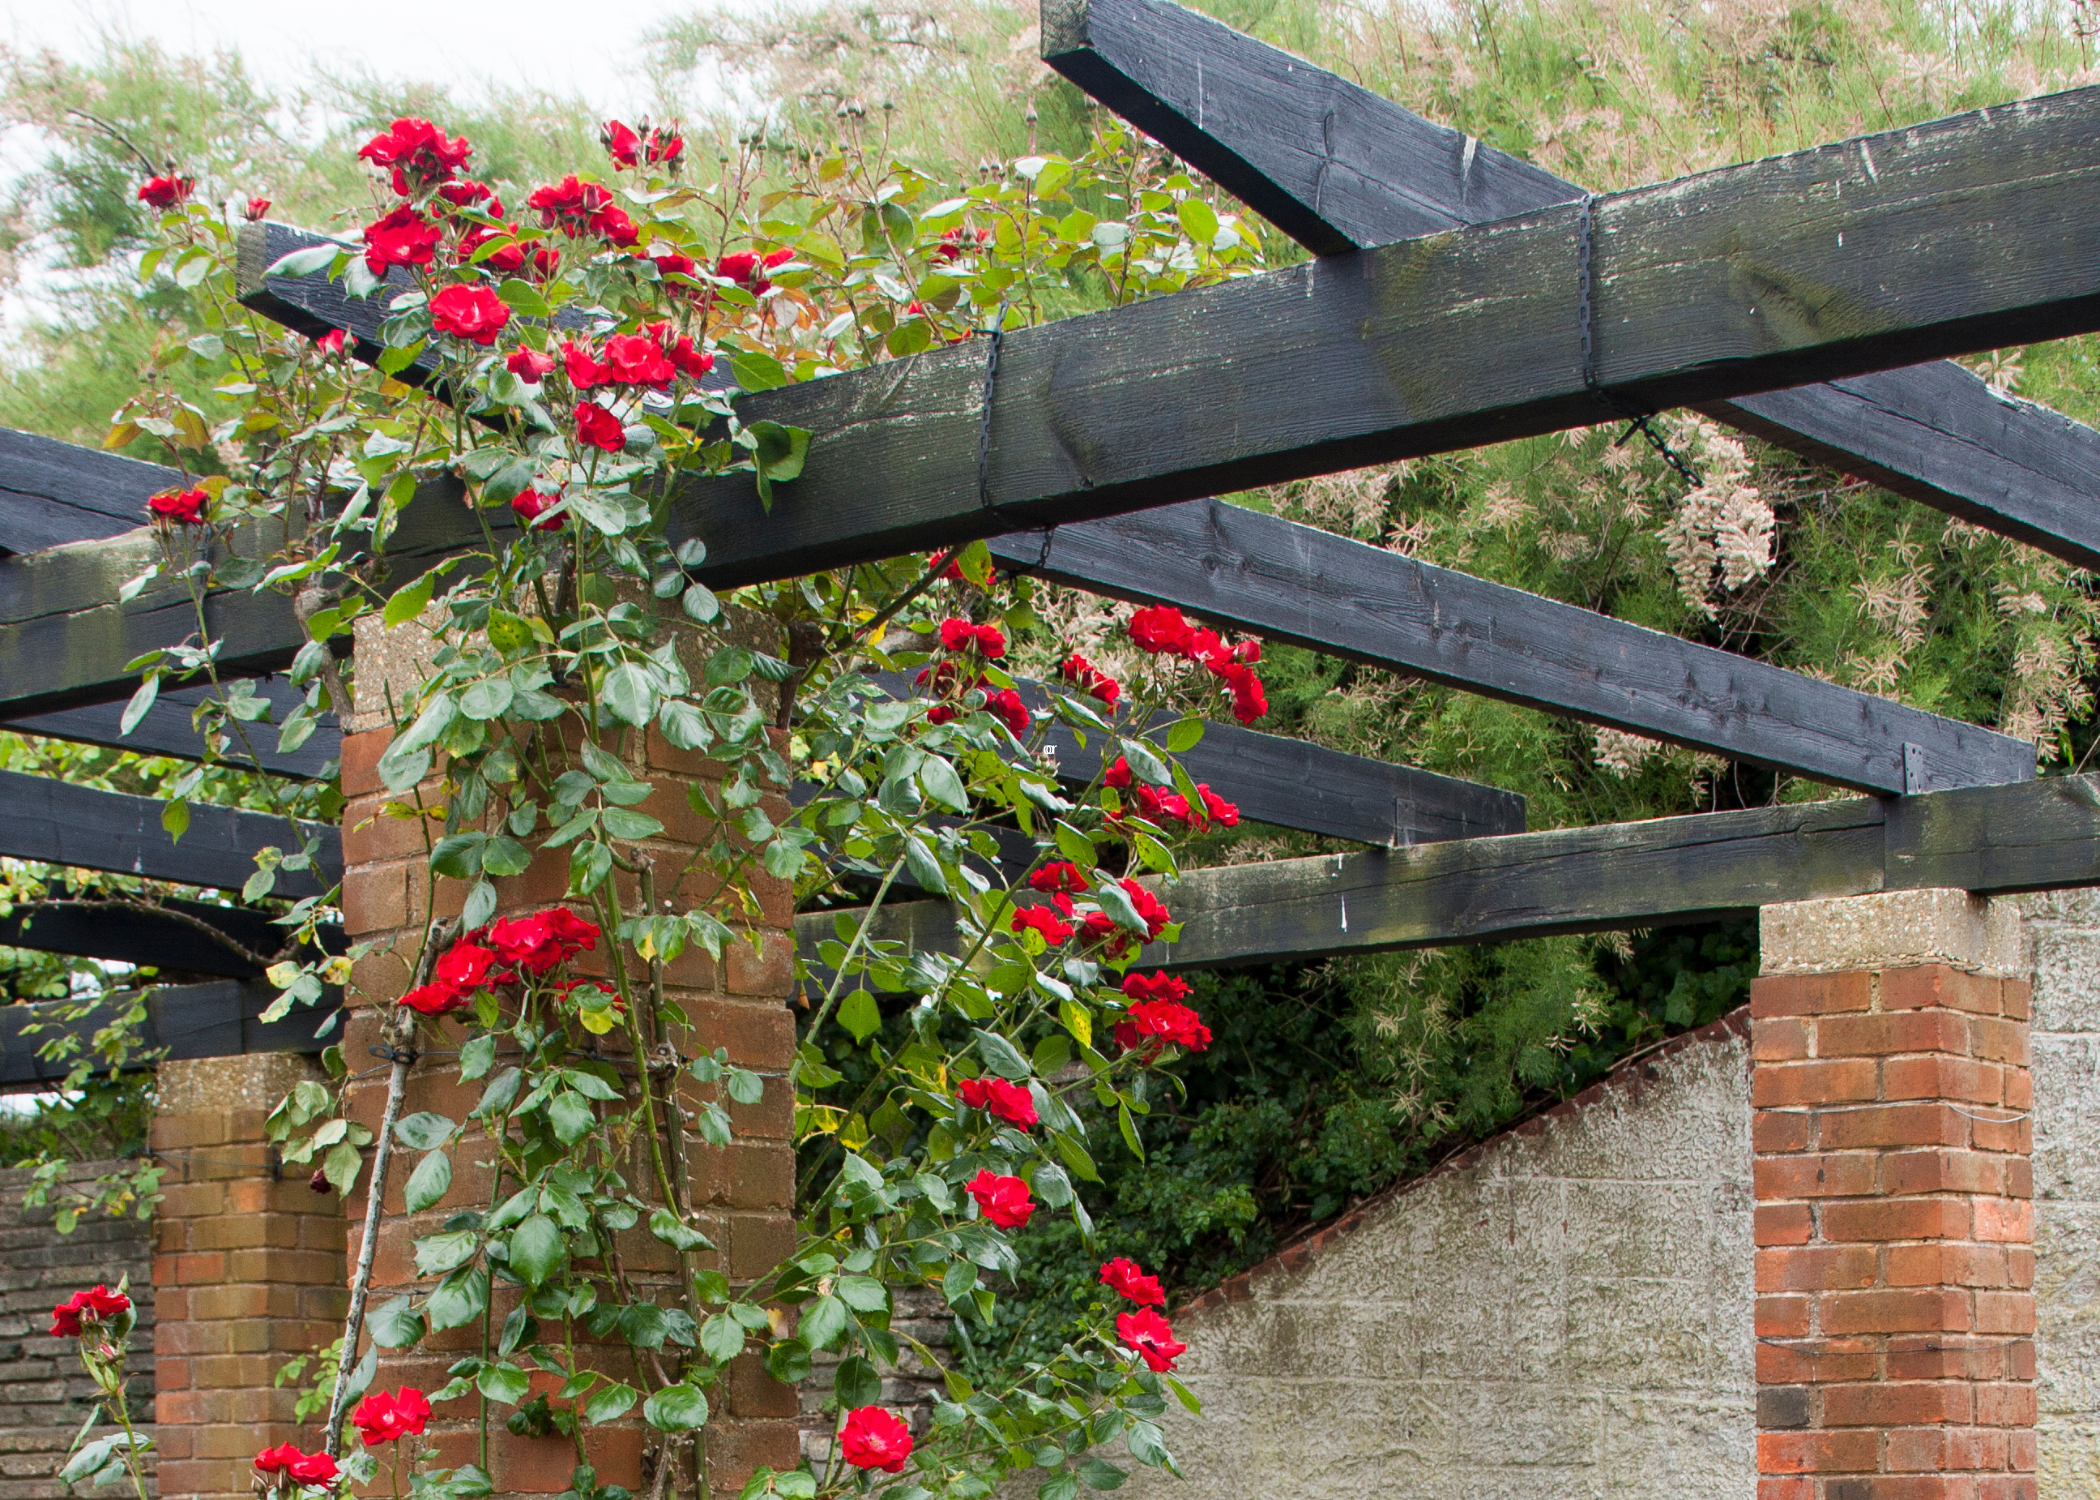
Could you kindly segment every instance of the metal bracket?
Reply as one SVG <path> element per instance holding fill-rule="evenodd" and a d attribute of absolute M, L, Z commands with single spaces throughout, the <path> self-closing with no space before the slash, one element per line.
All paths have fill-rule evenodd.
<path fill-rule="evenodd" d="M 1905 741 L 1902 748 L 1903 760 L 1903 789 L 1906 794 L 1918 794 L 1932 790 L 1925 749 L 1915 743 Z"/>

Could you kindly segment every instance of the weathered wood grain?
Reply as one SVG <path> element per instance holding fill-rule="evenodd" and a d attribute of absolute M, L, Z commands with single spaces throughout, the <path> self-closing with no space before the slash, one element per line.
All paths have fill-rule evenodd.
<path fill-rule="evenodd" d="M 147 519 L 146 500 L 177 485 L 178 471 L 24 432 L 0 428 L 0 549 L 15 553 L 114 535 L 142 524 Z"/>
<path fill-rule="evenodd" d="M 230 937 L 247 951 L 267 958 L 283 947 L 288 934 L 260 911 L 190 902 L 162 901 L 158 912 L 69 901 L 22 903 L 0 920 L 0 945 L 184 972 L 245 979 L 261 977 L 264 969 L 183 917 L 193 918 Z"/>
<path fill-rule="evenodd" d="M 1042 37 L 1045 61 L 1088 92 L 1162 141 L 1308 247 L 1328 254 L 1527 213 L 1582 197 L 1585 190 L 1168 0 L 1044 0 Z M 2100 433 L 2039 406 L 2001 397 L 1961 368 L 1937 363 L 1704 404 L 1707 414 L 1794 452 L 2087 567 L 2100 566 L 2100 514 L 2088 501 L 2100 486 Z"/>
<path fill-rule="evenodd" d="M 66 866 L 237 891 L 254 871 L 253 852 L 269 845 L 292 852 L 292 831 L 281 818 L 219 806 L 191 803 L 191 825 L 178 844 L 160 824 L 165 802 L 20 773 L 0 771 L 0 854 Z M 342 876 L 341 831 L 330 825 L 302 824 L 304 832 L 321 840 L 320 871 L 280 872 L 274 894 L 290 897 L 321 895 Z"/>
<path fill-rule="evenodd" d="M 121 732 L 126 703 L 118 700 L 0 720 L 0 725 L 23 733 L 193 761 L 203 759 L 204 744 L 191 716 L 197 706 L 215 694 L 208 685 L 164 690 L 128 736 Z M 230 764 L 255 764 L 276 774 L 307 780 L 322 778 L 340 753 L 341 733 L 333 714 L 326 714 L 304 744 L 288 754 L 277 750 L 280 726 L 305 696 L 279 675 L 256 680 L 256 693 L 272 702 L 274 723 L 248 725 L 249 738 L 259 756 L 250 763 L 240 742 L 230 743 L 221 759 Z"/>
<path fill-rule="evenodd" d="M 331 994 L 319 1007 L 297 1010 L 280 1022 L 265 1024 L 258 1019 L 277 994 L 265 981 L 221 981 L 154 988 L 147 997 L 147 1020 L 140 1039 L 145 1048 L 164 1048 L 169 1058 L 183 1059 L 240 1055 L 247 1052 L 281 1051 L 317 1053 L 334 1038 L 314 1035 L 340 1011 L 340 994 Z M 124 995 L 76 1020 L 61 1019 L 58 1001 L 0 1007 L 0 1086 L 54 1082 L 65 1078 L 69 1064 L 44 1060 L 39 1051 L 65 1035 L 77 1036 L 83 1045 L 129 1001 Z"/>
<path fill-rule="evenodd" d="M 1262 636 L 1856 789 L 1893 792 L 2026 780 L 2035 774 L 2031 744 L 1570 605 L 1477 579 L 1243 508 L 1207 499 L 1058 528 L 1047 535 L 995 539 L 991 547 L 1002 565 L 1126 600 L 1167 602 Z"/>
<path fill-rule="evenodd" d="M 1148 947 L 1142 958 L 1148 966 L 1211 967 L 1340 953 L 1458 944 L 1702 920 L 1783 902 L 1945 886 L 1989 894 L 2100 884 L 2100 781 L 2065 776 L 2029 783 L 1938 792 L 1891 801 L 1863 798 L 1576 829 L 1195 871 L 1160 890 L 1183 929 L 1179 945 Z M 883 911 L 876 935 L 936 951 L 952 950 L 955 930 L 945 902 L 908 902 Z M 806 954 L 831 933 L 832 912 L 797 918 L 798 938 Z"/>
<path fill-rule="evenodd" d="M 693 483 L 673 506 L 672 532 L 706 539 L 710 583 L 747 582 L 1372 463 L 1596 422 L 1602 408 L 1583 382 L 1576 303 L 1577 207 L 1564 205 L 1014 333 L 1005 339 L 992 409 L 989 493 L 980 497 L 976 461 L 985 352 L 969 344 L 741 399 L 743 413 L 804 426 L 815 434 L 808 468 L 765 515 L 747 475 Z M 1657 407 L 1710 402 L 1987 347 L 2070 335 L 2100 326 L 2099 94 L 2089 90 L 2035 100 L 1599 198 L 1594 207 L 1596 370 L 1625 399 Z M 322 280 L 270 279 L 271 309 L 340 310 L 340 293 Z M 300 241 L 282 226 L 249 226 L 255 270 Z"/>

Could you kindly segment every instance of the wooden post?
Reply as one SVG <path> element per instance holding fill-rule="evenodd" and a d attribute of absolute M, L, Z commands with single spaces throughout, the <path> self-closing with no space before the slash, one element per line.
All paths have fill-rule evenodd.
<path fill-rule="evenodd" d="M 2036 1451 L 2028 973 L 2012 903 L 1983 900 L 1957 890 L 1920 890 L 1764 908 L 1763 974 L 1752 986 L 1759 1500 L 2034 1500 Z"/>

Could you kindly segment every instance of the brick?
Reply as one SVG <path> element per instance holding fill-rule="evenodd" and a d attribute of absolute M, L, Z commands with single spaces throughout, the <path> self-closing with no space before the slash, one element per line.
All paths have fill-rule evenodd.
<path fill-rule="evenodd" d="M 1760 1473 L 1836 1473 L 1872 1471 L 1877 1465 L 1878 1443 L 1875 1433 L 1859 1431 L 1810 1431 L 1798 1433 L 1759 1433 L 1756 1442 Z"/>
<path fill-rule="evenodd" d="M 1915 1102 L 1829 1112 L 1818 1117 L 1819 1144 L 1828 1150 L 1852 1150 L 1868 1148 L 1935 1146 L 1962 1147 L 1970 1142 L 1969 1120 L 1955 1109 L 1932 1099 Z"/>
<path fill-rule="evenodd" d="M 2038 1416 L 2038 1400 L 2036 1387 L 2032 1383 L 1980 1383 L 1973 1389 L 1976 1408 L 1976 1422 L 1980 1425 L 2033 1428 Z"/>
<path fill-rule="evenodd" d="M 1886 1458 L 1888 1469 L 1900 1471 L 1946 1471 L 2005 1470 L 2009 1449 L 2007 1433 L 2002 1429 L 1956 1428 L 1937 1430 L 1900 1430 L 1889 1434 Z"/>
<path fill-rule="evenodd" d="M 2008 1163 L 2000 1155 L 1953 1148 L 1892 1153 L 1881 1158 L 1881 1191 L 1891 1196 L 1940 1192 L 1997 1194 L 2005 1189 Z"/>
<path fill-rule="evenodd" d="M 1799 1060 L 1808 1058 L 1811 1034 L 1808 1024 L 1800 1019 L 1788 1017 L 1754 1019 L 1752 1029 L 1752 1058 L 1756 1062 Z"/>
<path fill-rule="evenodd" d="M 1832 1428 L 1871 1426 L 1882 1427 L 1969 1423 L 1973 1415 L 1968 1384 L 1956 1381 L 1883 1382 L 1827 1386 L 1823 1394 L 1823 1423 Z"/>
<path fill-rule="evenodd" d="M 2002 1097 L 2002 1068 L 1997 1064 L 1947 1056 L 1926 1055 L 1889 1058 L 1882 1063 L 1883 1098 L 1891 1100 L 1916 1099 L 1942 1099 L 1995 1106 Z"/>
<path fill-rule="evenodd" d="M 1804 1016 L 1869 1010 L 1872 998 L 1871 977 L 1862 971 L 1830 975 L 1763 976 L 1752 981 L 1750 1001 L 1753 1019 L 1788 1016 Z"/>
<path fill-rule="evenodd" d="M 1806 1386 L 1795 1385 L 1767 1386 L 1759 1388 L 1756 1397 L 1756 1423 L 1760 1431 L 1776 1431 L 1806 1429 L 1811 1425 L 1812 1393 Z"/>
<path fill-rule="evenodd" d="M 1885 1011 L 1930 1007 L 1943 1007 L 1971 1013 L 1995 1016 L 2002 1013 L 2002 981 L 1939 964 L 1884 970 L 1879 976 L 1879 1007 Z"/>
<path fill-rule="evenodd" d="M 1810 1332 L 1811 1298 L 1801 1295 L 1758 1295 L 1754 1305 L 1754 1332 L 1760 1338 L 1804 1337 Z"/>
<path fill-rule="evenodd" d="M 2032 1201 L 1999 1197 L 1979 1197 L 1974 1200 L 1972 1211 L 1975 1238 L 1982 1241 L 2032 1243 L 2034 1222 Z"/>
<path fill-rule="evenodd" d="M 1877 1097 L 1878 1082 L 1876 1062 L 1868 1059 L 1836 1059 L 1789 1063 L 1755 1065 L 1752 1075 L 1752 1103 L 1758 1107 L 1811 1105 L 1871 1101 Z"/>
<path fill-rule="evenodd" d="M 1753 1112 L 1751 1127 L 1753 1150 L 1764 1155 L 1805 1151 L 1810 1143 L 1812 1116 L 1804 1111 L 1763 1109 Z"/>
<path fill-rule="evenodd" d="M 376 770 L 377 763 L 391 741 L 393 733 L 391 726 L 356 734 L 344 735 L 341 744 L 341 770 L 343 791 L 347 798 L 383 792 L 385 788 Z"/>
<path fill-rule="evenodd" d="M 1895 1289 L 1825 1292 L 1816 1298 L 1816 1314 L 1820 1330 L 1830 1334 L 1891 1333 L 1933 1330 L 1967 1332 L 1972 1322 L 1968 1296 L 1960 1291 L 1943 1289 Z"/>
<path fill-rule="evenodd" d="M 1816 1048 L 1818 1057 L 1875 1056 L 1915 1053 L 1941 1053 L 1959 1056 L 1969 1055 L 1972 1047 L 1972 1022 L 1966 1016 L 1939 1010 L 1926 1010 L 1831 1016 L 1816 1023 Z"/>
<path fill-rule="evenodd" d="M 1968 1239 L 1971 1213 L 1968 1201 L 1961 1198 L 1897 1198 L 1856 1200 L 1826 1204 L 1822 1210 L 1823 1234 L 1830 1242 L 1945 1239 Z"/>
<path fill-rule="evenodd" d="M 1971 1053 L 1978 1058 L 2024 1067 L 2031 1065 L 2031 1027 L 2023 1020 L 1983 1017 L 1973 1017 L 1968 1020 Z"/>
<path fill-rule="evenodd" d="M 1806 1246 L 1763 1249 L 1755 1251 L 1755 1281 L 1758 1292 L 1811 1291 L 1860 1288 L 1875 1285 L 1880 1255 L 1873 1245 Z"/>
<path fill-rule="evenodd" d="M 1874 1192 L 1877 1172 L 1877 1159 L 1870 1153 L 1761 1157 L 1753 1162 L 1753 1178 L 1756 1197 L 1762 1202 L 1810 1198 L 1862 1196 Z"/>
<path fill-rule="evenodd" d="M 353 937 L 405 925 L 409 917 L 408 869 L 400 864 L 347 870 L 342 885 L 345 932 Z"/>
<path fill-rule="evenodd" d="M 2002 981 L 2001 1002 L 2001 1014 L 2008 1019 L 2020 1022 L 2031 1020 L 2032 982 L 2027 979 L 2007 979 Z"/>
<path fill-rule="evenodd" d="M 725 948 L 728 990 L 732 995 L 783 999 L 793 991 L 793 939 L 790 933 L 773 930 L 761 933 L 761 948 L 754 953 L 751 943 L 740 937 Z"/>
<path fill-rule="evenodd" d="M 1801 1245 L 1808 1243 L 1813 1230 L 1812 1218 L 1808 1206 L 1803 1203 L 1760 1203 L 1755 1206 L 1754 1231 L 1755 1243 L 1760 1246 Z"/>
<path fill-rule="evenodd" d="M 1975 1293 L 1975 1331 L 1981 1334 L 2002 1334 L 2033 1335 L 2037 1326 L 2037 1304 L 2031 1291 L 1979 1291 Z"/>
<path fill-rule="evenodd" d="M 1887 1251 L 1885 1282 L 1891 1287 L 1937 1285 L 1994 1288 L 2010 1286 L 2010 1271 L 2004 1246 L 1938 1243 L 1937 1244 L 1891 1246 Z"/>

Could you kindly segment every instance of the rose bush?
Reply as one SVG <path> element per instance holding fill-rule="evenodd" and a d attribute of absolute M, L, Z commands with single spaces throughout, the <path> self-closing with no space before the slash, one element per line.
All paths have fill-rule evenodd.
<path fill-rule="evenodd" d="M 407 118 L 366 142 L 375 202 L 361 236 L 285 256 L 276 275 L 327 275 L 374 308 L 377 333 L 305 339 L 259 319 L 231 295 L 242 212 L 174 196 L 141 273 L 198 289 L 217 322 L 162 361 L 213 369 L 225 410 L 210 417 L 156 379 L 118 416 L 111 441 L 160 437 L 185 483 L 156 504 L 164 555 L 129 591 L 164 573 L 190 590 L 198 634 L 145 660 L 135 715 L 165 679 L 217 673 L 207 598 L 231 588 L 288 592 L 311 638 L 290 672 L 307 696 L 279 730 L 293 746 L 348 692 L 332 641 L 364 622 L 423 622 L 437 640 L 376 771 L 429 849 L 428 967 L 404 993 L 361 996 L 485 1093 L 466 1117 L 412 1114 L 386 1143 L 421 1153 L 402 1188 L 411 1213 L 445 1200 L 460 1151 L 494 1163 L 492 1196 L 414 1243 L 426 1290 L 373 1311 L 388 1348 L 475 1323 L 489 1335 L 438 1390 L 378 1393 L 353 1320 L 331 1401 L 366 1438 L 340 1474 L 368 1480 L 373 1454 L 472 1392 L 520 1432 L 644 1419 L 664 1465 L 690 1465 L 709 1489 L 704 1423 L 727 1365 L 750 1350 L 790 1383 L 833 1355 L 831 1444 L 803 1471 L 753 1475 L 744 1493 L 812 1497 L 880 1483 L 910 1495 L 980 1496 L 1011 1471 L 1034 1469 L 1051 1500 L 1111 1481 L 1105 1447 L 1171 1466 L 1156 1419 L 1181 1389 L 1156 1279 L 1111 1259 L 1085 1335 L 981 1390 L 951 1370 L 924 1432 L 879 1405 L 883 1369 L 942 1360 L 890 1327 L 897 1293 L 932 1288 L 967 1326 L 988 1321 L 1039 1209 L 1093 1229 L 1073 1187 L 1107 1143 L 1135 1153 L 1173 1057 L 1210 1041 L 1183 990 L 1130 968 L 1178 930 L 1151 877 L 1175 875 L 1174 840 L 1238 813 L 1174 762 L 1213 710 L 1260 718 L 1259 652 L 1156 608 L 1133 617 L 1131 638 L 1154 659 L 1130 684 L 1045 648 L 1051 680 L 1024 694 L 1011 657 L 1035 629 L 1027 581 L 995 579 L 984 545 L 716 594 L 697 579 L 707 538 L 677 533 L 670 497 L 682 475 L 744 473 L 766 504 L 822 454 L 801 431 L 740 417 L 717 373 L 749 391 L 888 360 L 1053 314 L 1080 285 L 1112 301 L 1182 289 L 1255 267 L 1255 246 L 1199 187 L 1137 138 L 1111 131 L 1083 158 L 1028 157 L 957 194 L 852 142 L 767 163 L 748 145 L 712 184 L 689 184 L 677 127 L 606 125 L 607 161 L 538 185 L 477 181 L 471 141 Z M 749 1285 L 726 1279 L 687 1199 L 682 1140 L 728 1145 L 731 1103 L 755 1104 L 767 1085 L 687 1025 L 663 994 L 663 968 L 694 946 L 720 961 L 767 879 L 836 910 L 834 938 L 798 958 L 808 1009 L 791 1079 L 803 1180 L 793 1252 Z M 718 897 L 681 909 L 634 845 L 663 833 L 629 753 L 649 733 L 722 768 L 687 794 L 710 833 L 688 863 Z M 270 1120 L 283 1157 L 347 1192 L 380 1142 L 344 1114 L 341 1088 L 302 1082 Z M 387 550 L 408 507 L 466 504 L 484 545 L 400 583 Z M 879 936 L 875 916 L 904 882 L 954 902 L 959 951 L 917 955 Z M 495 884 L 549 849 L 568 861 L 564 899 L 532 913 L 499 914 Z M 675 1291 L 636 1288 L 606 1249 L 627 1231 L 653 1234 L 677 1259 Z M 272 1449 L 256 1465 L 270 1483 L 331 1484 L 342 1433 L 332 1420 L 318 1456 Z M 351 973 L 352 954 L 273 967 L 281 1015 Z M 644 1355 L 622 1379 L 575 1357 L 574 1339 L 626 1340 Z M 416 1456 L 417 1492 L 469 1495 L 487 1476 Z M 1103 752 L 1091 784 L 1059 777 L 1051 729 Z M 221 684 L 222 713 L 244 726 L 268 722 L 236 684 Z M 266 851 L 250 899 L 314 850 Z M 1036 852 L 1015 864 L 992 830 L 1019 830 Z M 311 935 L 328 903 L 307 900 L 286 921 Z M 878 687 L 875 672 L 917 675 L 906 698 Z M 456 927 L 437 921 L 438 891 L 463 910 Z M 579 1466 L 583 1500 L 612 1493 Z"/>

